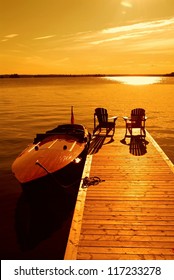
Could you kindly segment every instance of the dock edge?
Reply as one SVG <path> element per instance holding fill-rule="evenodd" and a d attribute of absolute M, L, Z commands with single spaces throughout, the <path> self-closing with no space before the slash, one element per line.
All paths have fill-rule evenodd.
<path fill-rule="evenodd" d="M 85 201 L 87 189 L 82 187 L 83 183 L 83 178 L 87 177 L 85 176 L 89 177 L 91 167 L 92 159 L 92 155 L 87 155 L 82 175 L 82 179 L 80 183 L 79 190 L 76 203 L 74 212 L 70 231 L 66 248 L 64 258 L 64 260 L 76 260 L 77 253 L 80 235 L 81 228 L 83 215 Z"/>

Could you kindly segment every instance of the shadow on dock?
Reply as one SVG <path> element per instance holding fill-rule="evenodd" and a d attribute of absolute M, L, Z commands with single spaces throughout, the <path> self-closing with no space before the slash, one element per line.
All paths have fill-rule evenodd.
<path fill-rule="evenodd" d="M 149 142 L 145 139 L 142 138 L 138 135 L 134 136 L 132 136 L 129 143 L 126 142 L 125 138 L 120 141 L 122 144 L 130 146 L 129 147 L 129 152 L 133 155 L 138 156 L 142 156 L 146 154 L 147 152 L 147 146 Z"/>
<path fill-rule="evenodd" d="M 106 136 L 102 135 L 97 135 L 93 137 L 90 143 L 89 149 L 88 150 L 88 154 L 91 154 L 89 155 L 97 153 L 102 147 L 102 146 L 110 143 L 114 141 L 115 140 L 111 139 L 107 142 L 105 142 Z"/>

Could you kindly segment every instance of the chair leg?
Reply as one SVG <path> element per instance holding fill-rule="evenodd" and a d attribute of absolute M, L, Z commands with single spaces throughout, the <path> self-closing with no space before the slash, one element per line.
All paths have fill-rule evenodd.
<path fill-rule="evenodd" d="M 132 128 L 128 127 L 126 127 L 125 139 L 127 137 L 132 137 Z"/>
<path fill-rule="evenodd" d="M 113 137 L 115 133 L 115 126 L 113 129 Z"/>
<path fill-rule="evenodd" d="M 124 139 L 126 139 L 127 135 L 127 126 L 126 129 Z"/>
<path fill-rule="evenodd" d="M 144 138 L 145 140 L 146 136 L 146 132 L 144 128 L 140 128 L 140 138 Z"/>

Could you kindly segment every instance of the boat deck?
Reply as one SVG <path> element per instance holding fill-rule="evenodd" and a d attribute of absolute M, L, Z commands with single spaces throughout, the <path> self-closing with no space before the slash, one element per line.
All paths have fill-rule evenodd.
<path fill-rule="evenodd" d="M 147 141 L 143 142 L 137 137 L 126 140 L 127 144 L 120 140 L 124 137 L 124 129 L 116 129 L 116 131 L 113 142 L 107 143 L 109 138 L 97 137 L 91 142 L 90 153 L 87 157 L 83 173 L 82 178 L 86 176 L 91 177 L 96 176 L 105 181 L 101 182 L 96 185 L 92 185 L 87 188 L 83 188 L 81 183 L 78 195 L 64 259 L 69 259 L 86 260 L 91 259 L 116 260 L 157 260 L 174 259 L 174 170 L 173 165 L 148 132 L 145 140 Z"/>

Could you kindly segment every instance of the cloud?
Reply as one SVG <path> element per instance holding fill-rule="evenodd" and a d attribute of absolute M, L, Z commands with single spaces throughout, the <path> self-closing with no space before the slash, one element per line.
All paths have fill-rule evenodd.
<path fill-rule="evenodd" d="M 92 40 L 91 40 L 90 44 L 97 45 L 114 41 L 123 40 L 131 38 L 137 38 L 141 36 L 145 36 L 150 34 L 153 33 L 160 33 L 166 31 L 174 30 L 174 16 L 173 18 L 167 19 L 150 21 L 146 22 L 142 22 L 123 26 L 119 26 L 101 30 L 100 33 L 96 34 L 96 39 L 98 38 L 98 40 Z"/>
<path fill-rule="evenodd" d="M 74 34 L 70 34 L 58 39 L 57 43 L 59 43 L 59 48 L 64 47 L 71 49 L 83 49 L 88 48 L 94 46 L 106 44 L 112 44 L 117 41 L 122 42 L 125 40 L 131 40 L 132 43 L 133 40 L 142 38 L 146 39 L 150 38 L 153 40 L 155 36 L 160 36 L 164 41 L 167 39 L 166 36 L 171 36 L 174 29 L 174 17 L 170 18 L 150 21 L 133 23 L 132 24 L 113 27 L 111 28 L 107 28 L 96 31 L 79 32 Z"/>
<path fill-rule="evenodd" d="M 128 1 L 121 1 L 121 5 L 127 8 L 132 8 L 132 3 L 131 3 Z"/>
<path fill-rule="evenodd" d="M 2 37 L 4 38 L 0 41 L 4 42 L 8 41 L 8 40 L 16 37 L 20 35 L 18 34 L 9 34 Z"/>
<path fill-rule="evenodd" d="M 164 47 L 173 44 L 171 40 L 174 29 L 174 17 L 170 17 L 172 18 L 167 18 L 148 21 L 138 22 L 120 26 L 114 26 L 110 28 L 105 28 L 95 31 L 89 30 L 85 32 L 79 32 L 72 34 L 68 34 L 61 37 L 57 37 L 51 44 L 49 42 L 48 48 L 40 50 L 43 52 L 74 51 L 82 51 L 87 49 L 91 49 L 96 48 L 100 47 L 100 50 L 106 50 L 106 48 L 110 48 L 110 51 L 114 51 L 131 50 L 139 51 L 143 49 L 146 50 L 154 49 L 156 45 L 159 49 L 158 44 Z M 57 35 L 49 35 L 35 38 L 35 40 L 42 40 L 52 38 Z"/>
<path fill-rule="evenodd" d="M 49 35 L 45 36 L 39 37 L 34 38 L 34 40 L 43 40 L 51 38 L 56 37 L 56 35 Z"/>
<path fill-rule="evenodd" d="M 174 18 L 170 18 L 172 19 L 156 20 L 157 21 L 142 22 L 134 24 L 123 26 L 111 28 L 105 29 L 102 32 L 102 33 L 107 34 L 111 34 L 121 32 L 131 31 L 136 30 L 149 29 L 160 28 L 166 26 L 168 26 L 174 24 Z"/>
<path fill-rule="evenodd" d="M 19 34 L 11 34 L 3 36 L 8 39 L 13 38 L 19 36 Z"/>

